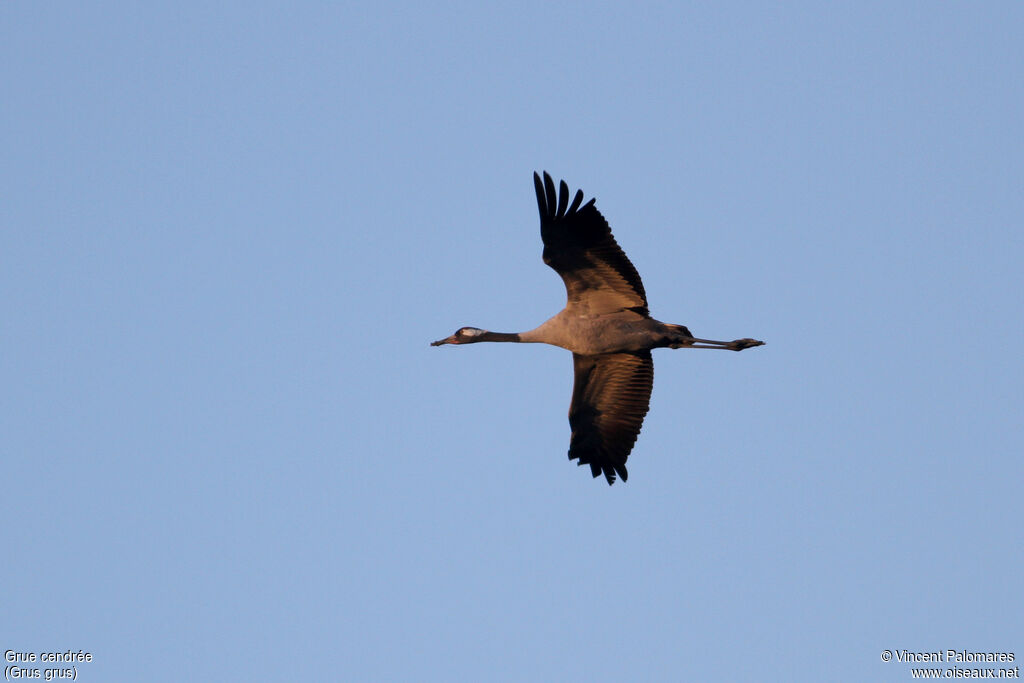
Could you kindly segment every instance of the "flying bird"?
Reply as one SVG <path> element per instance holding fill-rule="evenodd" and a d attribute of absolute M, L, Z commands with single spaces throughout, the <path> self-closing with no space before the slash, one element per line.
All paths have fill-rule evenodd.
<path fill-rule="evenodd" d="M 562 180 L 557 194 L 551 176 L 545 172 L 542 179 L 534 172 L 534 181 L 540 216 L 544 262 L 560 275 L 568 292 L 566 308 L 536 328 L 522 333 L 502 333 L 464 326 L 449 337 L 433 342 L 432 346 L 495 342 L 546 343 L 572 351 L 575 378 L 568 418 L 572 432 L 567 457 L 589 467 L 594 478 L 603 473 L 609 484 L 628 478 L 626 463 L 648 411 L 653 381 L 652 348 L 697 348 L 739 351 L 765 343 L 748 337 L 727 342 L 695 338 L 684 325 L 662 323 L 649 315 L 647 298 L 640 276 L 614 238 L 607 222 L 595 206 L 595 198 L 583 205 L 584 192 L 578 190 L 570 203 L 569 186 Z"/>

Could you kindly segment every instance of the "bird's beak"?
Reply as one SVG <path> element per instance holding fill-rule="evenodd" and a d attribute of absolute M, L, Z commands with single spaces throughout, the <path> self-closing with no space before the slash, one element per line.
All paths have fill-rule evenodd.
<path fill-rule="evenodd" d="M 431 342 L 430 346 L 438 346 L 448 344 L 455 344 L 457 343 L 455 335 L 451 335 L 451 336 L 437 341 Z"/>

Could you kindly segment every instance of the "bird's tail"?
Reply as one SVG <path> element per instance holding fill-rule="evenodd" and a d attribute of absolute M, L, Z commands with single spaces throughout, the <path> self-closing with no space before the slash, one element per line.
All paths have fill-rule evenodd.
<path fill-rule="evenodd" d="M 686 326 L 675 324 L 667 324 L 666 322 L 665 326 L 674 332 L 676 332 L 686 337 L 692 338 L 694 336 L 692 334 Z"/>
<path fill-rule="evenodd" d="M 666 323 L 665 326 L 669 333 L 663 344 L 671 348 L 678 348 L 691 345 L 693 342 L 693 336 L 689 329 L 683 325 L 671 324 Z"/>

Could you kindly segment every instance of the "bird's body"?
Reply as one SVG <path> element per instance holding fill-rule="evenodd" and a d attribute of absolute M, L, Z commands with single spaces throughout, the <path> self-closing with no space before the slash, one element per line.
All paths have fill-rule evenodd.
<path fill-rule="evenodd" d="M 594 478 L 603 472 L 610 485 L 617 476 L 628 479 L 625 462 L 635 442 L 648 409 L 653 379 L 653 366 L 650 351 L 655 348 L 714 348 L 738 351 L 764 343 L 750 338 L 726 342 L 694 338 L 685 326 L 664 323 L 649 317 L 646 296 L 638 273 L 614 239 L 606 221 L 595 208 L 593 199 L 582 207 L 583 192 L 578 190 L 570 206 L 568 186 L 562 180 L 558 196 L 550 176 L 545 172 L 543 181 L 534 173 L 544 247 L 543 260 L 562 276 L 567 292 L 567 305 L 563 310 L 533 330 L 520 333 L 500 333 L 465 327 L 431 345 L 476 343 L 485 341 L 551 344 L 573 352 L 575 381 L 569 416 L 572 432 L 568 457 L 589 465 Z"/>
<path fill-rule="evenodd" d="M 680 326 L 669 325 L 629 310 L 593 316 L 574 315 L 567 310 L 563 310 L 533 330 L 519 333 L 514 341 L 529 343 L 543 343 L 560 347 L 581 355 L 592 355 L 617 352 L 633 352 L 669 346 L 673 343 L 683 344 L 691 336 Z"/>

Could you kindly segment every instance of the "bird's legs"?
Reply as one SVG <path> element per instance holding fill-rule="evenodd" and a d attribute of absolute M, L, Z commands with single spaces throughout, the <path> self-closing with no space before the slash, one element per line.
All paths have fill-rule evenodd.
<path fill-rule="evenodd" d="M 689 337 L 670 344 L 670 348 L 684 348 L 713 349 L 739 351 L 756 346 L 764 345 L 763 341 L 747 338 L 735 340 L 728 342 Z"/>

